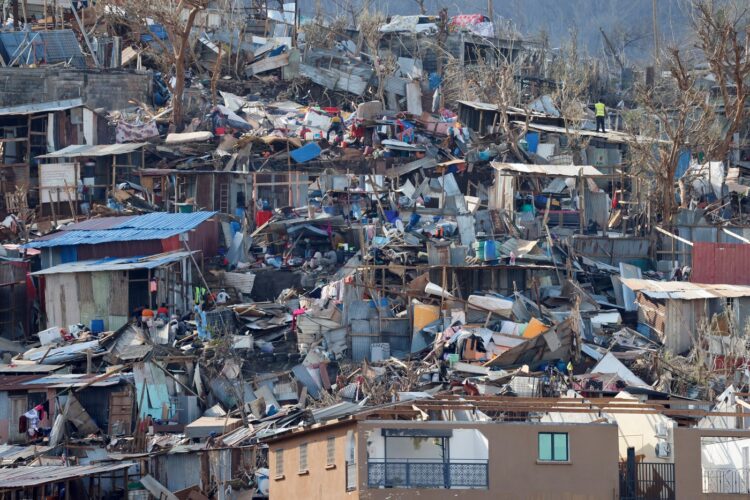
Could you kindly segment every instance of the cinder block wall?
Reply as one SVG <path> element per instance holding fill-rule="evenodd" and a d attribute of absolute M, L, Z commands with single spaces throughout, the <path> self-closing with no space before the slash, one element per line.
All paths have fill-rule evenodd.
<path fill-rule="evenodd" d="M 0 107 L 39 103 L 82 97 L 87 105 L 94 108 L 105 108 L 109 110 L 116 110 L 132 106 L 127 100 L 132 99 L 150 103 L 152 94 L 152 72 L 141 72 L 122 70 L 86 70 L 44 67 L 38 68 L 9 68 L 1 67 L 0 72 Z"/>

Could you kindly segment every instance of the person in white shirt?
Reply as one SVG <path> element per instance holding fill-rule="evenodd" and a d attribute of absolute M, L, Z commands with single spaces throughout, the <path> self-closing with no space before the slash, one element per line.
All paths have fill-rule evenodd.
<path fill-rule="evenodd" d="M 230 297 L 229 296 L 223 288 L 217 295 L 216 298 L 216 303 L 219 304 L 226 304 Z"/>

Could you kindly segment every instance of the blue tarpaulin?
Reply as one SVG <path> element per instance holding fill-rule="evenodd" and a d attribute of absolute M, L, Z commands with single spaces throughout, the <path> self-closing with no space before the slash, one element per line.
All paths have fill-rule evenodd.
<path fill-rule="evenodd" d="M 141 34 L 141 41 L 147 43 L 152 42 L 156 36 L 161 40 L 167 40 L 168 35 L 164 26 L 160 24 L 155 23 L 148 26 L 147 32 Z"/>
<path fill-rule="evenodd" d="M 312 160 L 318 157 L 321 153 L 321 149 L 317 143 L 312 142 L 302 147 L 295 150 L 290 153 L 293 160 L 298 163 L 304 163 Z"/>

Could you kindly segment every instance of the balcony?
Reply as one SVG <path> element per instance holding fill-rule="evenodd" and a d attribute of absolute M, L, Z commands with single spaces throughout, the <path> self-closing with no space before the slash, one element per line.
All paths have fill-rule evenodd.
<path fill-rule="evenodd" d="M 731 494 L 750 494 L 750 468 L 704 468 L 702 472 L 703 482 L 703 492 L 708 493 Z"/>
<path fill-rule="evenodd" d="M 448 489 L 488 489 L 488 460 L 452 460 L 448 462 L 443 462 L 438 460 L 380 459 L 369 459 L 368 464 L 368 488 L 425 488 Z"/>

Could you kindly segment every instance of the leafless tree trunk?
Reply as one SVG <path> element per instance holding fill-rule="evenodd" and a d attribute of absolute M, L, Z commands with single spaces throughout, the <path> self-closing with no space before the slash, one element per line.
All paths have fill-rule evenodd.
<path fill-rule="evenodd" d="M 694 16 L 693 23 L 697 40 L 697 46 L 701 51 L 715 78 L 722 101 L 726 123 L 724 136 L 713 151 L 706 151 L 710 159 L 723 161 L 732 146 L 734 136 L 750 116 L 748 109 L 750 70 L 750 31 L 748 5 L 746 0 L 718 4 L 709 0 L 701 0 L 694 3 Z"/>
<path fill-rule="evenodd" d="M 105 0 L 97 3 L 97 8 L 102 9 L 110 7 L 109 15 L 113 20 L 129 27 L 136 37 L 143 32 L 152 36 L 152 48 L 157 50 L 150 51 L 154 58 L 161 61 L 164 75 L 174 70 L 174 85 L 169 86 L 172 93 L 172 122 L 177 130 L 181 131 L 184 126 L 184 109 L 185 73 L 188 66 L 188 57 L 191 53 L 190 37 L 197 15 L 207 7 L 208 0 L 169 0 L 157 1 L 127 0 Z M 148 23 L 148 19 L 163 26 L 167 34 L 168 42 L 161 40 L 151 29 Z"/>

